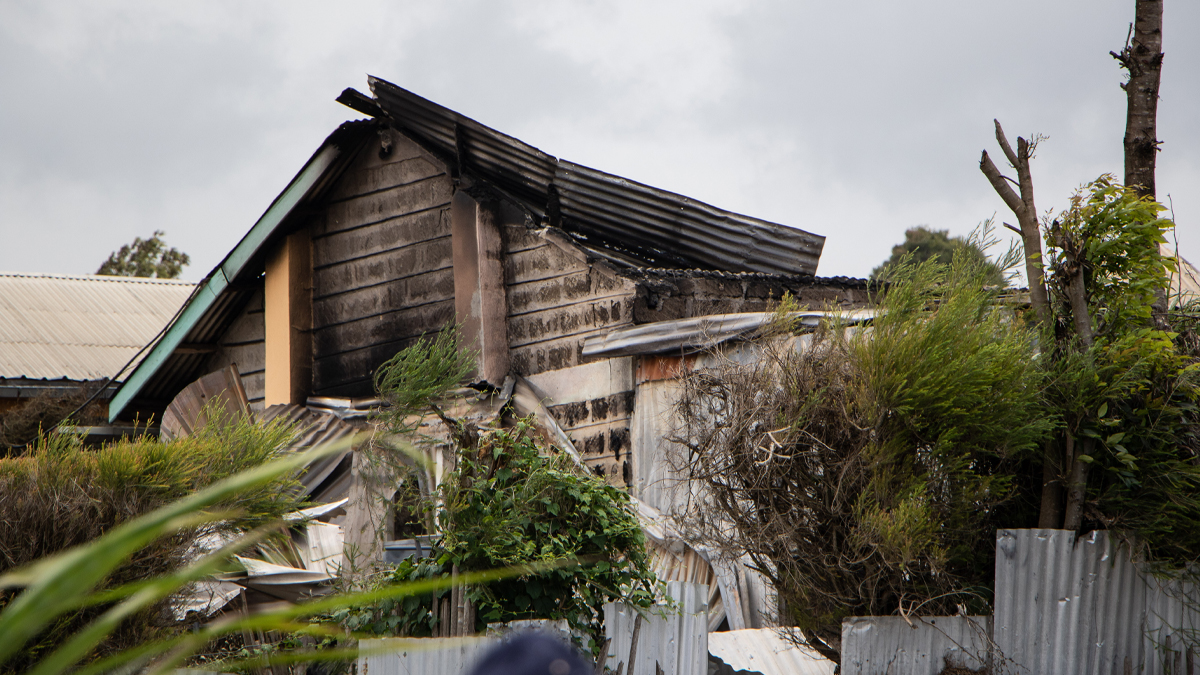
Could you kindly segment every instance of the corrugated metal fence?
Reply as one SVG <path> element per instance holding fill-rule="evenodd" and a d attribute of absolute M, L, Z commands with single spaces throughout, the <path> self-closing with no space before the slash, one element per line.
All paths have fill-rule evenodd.
<path fill-rule="evenodd" d="M 683 675 L 706 675 L 708 663 L 707 626 L 707 586 L 682 582 L 668 582 L 668 594 L 678 603 L 677 612 L 663 607 L 641 615 L 626 605 L 606 604 L 605 609 L 606 634 L 610 640 L 606 664 L 614 673 L 623 662 L 625 675 L 656 675 L 656 663 L 665 673 Z M 634 629 L 638 628 L 638 642 L 632 665 L 630 659 Z"/>
<path fill-rule="evenodd" d="M 1026 673 L 1154 673 L 1194 673 L 1194 653 L 1187 645 L 1195 645 L 1200 625 L 1200 597 L 1194 584 L 1154 576 L 1131 561 L 1128 550 L 1111 539 L 1106 532 L 1093 532 L 1078 539 L 1074 532 L 1061 530 L 1002 530 L 997 533 L 995 623 L 994 639 L 998 655 L 996 670 Z"/>
<path fill-rule="evenodd" d="M 960 616 L 926 617 L 875 616 L 846 618 L 842 626 L 842 659 L 840 673 L 844 675 L 880 675 L 884 674 L 935 675 L 947 667 L 981 671 L 989 663 L 990 616 L 970 617 Z"/>
<path fill-rule="evenodd" d="M 1016 673 L 1023 675 L 1196 675 L 1196 646 L 1200 640 L 1200 589 L 1189 581 L 1154 574 L 1131 559 L 1129 550 L 1101 531 L 1078 537 L 1073 531 L 1038 529 L 997 531 L 994 613 L 990 631 L 980 629 L 988 623 L 985 616 L 970 622 L 966 617 L 926 617 L 914 620 L 916 631 L 902 617 L 858 617 L 843 621 L 842 672 L 847 675 L 875 675 L 887 673 L 937 674 L 944 665 L 978 669 L 988 664 L 991 674 Z"/>
<path fill-rule="evenodd" d="M 668 582 L 668 593 L 676 602 L 676 608 L 658 607 L 643 613 L 638 621 L 638 613 L 623 605 L 607 604 L 604 609 L 608 642 L 607 664 L 615 673 L 619 664 L 624 664 L 624 675 L 656 675 L 656 665 L 669 675 L 706 675 L 708 666 L 707 625 L 707 586 L 681 582 Z M 460 675 L 468 672 L 489 648 L 503 640 L 503 636 L 490 634 L 485 636 L 454 638 L 393 638 L 360 640 L 359 675 Z M 634 655 L 635 667 L 628 666 L 634 628 L 639 623 L 637 649 Z"/>

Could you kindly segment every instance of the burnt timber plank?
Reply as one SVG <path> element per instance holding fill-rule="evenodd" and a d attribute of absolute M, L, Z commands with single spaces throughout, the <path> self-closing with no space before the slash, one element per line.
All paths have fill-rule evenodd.
<path fill-rule="evenodd" d="M 596 330 L 631 324 L 634 299 L 631 295 L 593 301 L 589 299 L 566 306 L 510 317 L 508 331 L 510 348 L 521 347 L 555 338 L 566 337 Z"/>
<path fill-rule="evenodd" d="M 448 209 L 435 208 L 410 214 L 406 214 L 364 227 L 343 231 L 314 240 L 313 253 L 313 264 L 315 269 L 320 269 L 328 266 L 401 248 L 405 246 L 449 235 L 450 231 Z"/>
<path fill-rule="evenodd" d="M 336 295 L 314 301 L 314 328 L 322 328 L 413 306 L 454 299 L 453 270 L 446 268 L 376 285 L 353 289 Z"/>
<path fill-rule="evenodd" d="M 352 169 L 343 176 L 336 187 L 330 192 L 329 201 L 336 202 L 368 194 L 392 187 L 403 185 L 444 174 L 444 170 L 427 159 L 419 155 L 376 166 L 370 166 Z"/>
<path fill-rule="evenodd" d="M 418 243 L 398 249 L 320 269 L 314 273 L 314 300 L 362 287 L 376 285 L 425 272 L 449 268 L 452 257 L 450 236 L 446 236 Z"/>
<path fill-rule="evenodd" d="M 322 358 L 372 347 L 435 332 L 454 319 L 454 301 L 446 300 L 419 306 L 411 307 L 314 330 L 313 343 L 315 354 Z M 379 364 L 372 364 L 372 369 Z"/>
<path fill-rule="evenodd" d="M 341 202 L 330 204 L 314 218 L 314 238 L 378 222 L 395 217 L 442 206 L 448 206 L 453 193 L 453 186 L 446 176 L 438 176 L 413 183 L 382 190 Z"/>

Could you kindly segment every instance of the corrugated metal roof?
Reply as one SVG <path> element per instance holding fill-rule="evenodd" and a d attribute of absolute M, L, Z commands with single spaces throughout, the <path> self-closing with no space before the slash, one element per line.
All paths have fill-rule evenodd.
<path fill-rule="evenodd" d="M 651 267 L 692 268 L 779 274 L 815 274 L 825 237 L 788 226 L 734 213 L 670 192 L 553 157 L 533 147 L 379 78 L 369 77 L 369 83 L 379 105 L 395 126 L 447 163 L 453 170 L 481 181 L 522 204 L 531 213 L 589 243 L 628 252 Z"/>
<path fill-rule="evenodd" d="M 0 378 L 92 380 L 110 378 L 165 327 L 197 286 L 194 282 L 111 276 L 0 273 Z"/>
<path fill-rule="evenodd" d="M 736 670 L 754 671 L 766 675 L 833 675 L 837 664 L 813 652 L 805 651 L 780 633 L 785 629 L 761 628 L 708 633 L 708 652 Z"/>

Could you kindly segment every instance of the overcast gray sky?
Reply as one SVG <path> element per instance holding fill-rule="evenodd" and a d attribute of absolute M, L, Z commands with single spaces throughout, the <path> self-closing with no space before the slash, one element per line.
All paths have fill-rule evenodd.
<path fill-rule="evenodd" d="M 827 236 L 818 274 L 866 276 L 914 224 L 965 234 L 990 215 L 1015 222 L 977 168 L 980 149 L 995 150 L 991 120 L 998 116 L 1010 136 L 1047 134 L 1033 167 L 1038 209 L 1061 208 L 1075 187 L 1106 171 L 1121 175 L 1125 104 L 1121 72 L 1108 53 L 1124 44 L 1135 0 L 936 0 L 590 1 L 298 2 L 0 1 L 0 271 L 92 273 L 113 249 L 157 229 L 194 260 L 183 277 L 200 279 L 233 247 L 332 129 L 357 114 L 332 100 L 347 85 L 366 91 L 366 73 L 377 75 L 556 155 L 724 207 Z M 1200 1 L 1166 0 L 1158 182 L 1160 201 L 1172 196 L 1182 255 L 1200 261 Z"/>

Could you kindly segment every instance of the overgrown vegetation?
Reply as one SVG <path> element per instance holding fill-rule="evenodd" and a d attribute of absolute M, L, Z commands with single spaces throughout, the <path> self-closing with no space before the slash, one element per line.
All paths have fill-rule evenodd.
<path fill-rule="evenodd" d="M 473 358 L 458 349 L 455 329 L 451 326 L 433 338 L 422 341 L 397 355 L 381 369 L 376 379 L 380 395 L 394 404 L 383 420 L 392 430 L 408 434 L 416 427 L 411 416 L 423 409 L 438 415 L 450 430 L 453 445 L 453 468 L 423 500 L 423 508 L 436 514 L 436 539 L 430 559 L 404 562 L 383 580 L 388 584 L 449 577 L 454 574 L 576 559 L 585 563 L 468 587 L 464 593 L 475 607 L 475 631 L 482 631 L 488 623 L 527 619 L 565 619 L 579 633 L 597 637 L 601 634 L 602 604 L 615 600 L 649 608 L 660 589 L 650 567 L 644 536 L 626 493 L 607 484 L 566 456 L 545 445 L 530 420 L 515 419 L 507 428 L 477 427 L 471 420 L 450 418 L 437 404 L 468 374 Z M 352 630 L 379 634 L 429 636 L 439 621 L 433 605 L 450 590 L 434 594 L 343 610 L 331 617 Z"/>
<path fill-rule="evenodd" d="M 123 440 L 97 449 L 84 449 L 75 435 L 54 433 L 42 436 L 24 456 L 0 460 L 0 574 L 8 573 L 41 559 L 90 543 L 119 526 L 221 480 L 269 461 L 290 438 L 291 430 L 278 425 L 258 425 L 242 420 L 220 418 L 190 437 L 166 443 L 147 437 Z M 197 542 L 209 535 L 233 535 L 275 520 L 296 506 L 290 479 L 284 477 L 236 494 L 213 507 L 227 517 L 189 525 L 142 547 L 104 577 L 100 589 L 111 589 L 168 575 L 196 557 Z M 21 672 L 111 607 L 111 603 L 80 607 L 60 617 L 1 667 L 6 672 Z M 97 656 L 151 640 L 167 625 L 165 598 L 130 617 L 93 653 Z M 0 607 L 6 607 L 17 594 L 13 591 L 0 591 Z"/>
<path fill-rule="evenodd" d="M 931 259 L 917 265 L 905 260 L 892 270 L 872 328 L 857 331 L 833 324 L 803 338 L 808 345 L 798 350 L 785 316 L 795 308 L 786 300 L 779 310 L 778 332 L 761 340 L 762 358 L 750 364 L 728 362 L 683 378 L 678 442 L 687 450 L 676 468 L 702 490 L 684 516 L 689 532 L 729 552 L 746 555 L 773 582 L 790 617 L 823 653 L 836 660 L 843 616 L 892 613 L 897 610 L 954 613 L 957 603 L 979 608 L 991 567 L 990 538 L 1008 513 L 1021 507 L 1018 467 L 1028 463 L 1052 422 L 1043 415 L 1039 394 L 1042 373 L 1028 356 L 1033 334 L 1018 324 L 989 284 L 991 269 L 974 256 L 959 253 L 948 266 Z"/>
<path fill-rule="evenodd" d="M 1113 529 L 1159 566 L 1181 569 L 1200 559 L 1200 374 L 1193 313 L 1175 313 L 1176 332 L 1157 327 L 1151 306 L 1173 263 L 1157 251 L 1170 222 L 1157 217 L 1163 207 L 1104 177 L 1084 187 L 1046 231 L 1046 321 L 995 293 L 978 258 L 961 251 L 949 263 L 904 261 L 892 268 L 874 299 L 880 312 L 869 329 L 855 330 L 833 323 L 802 339 L 812 341 L 797 350 L 789 329 L 763 340 L 759 363 L 726 363 L 684 378 L 679 440 L 687 452 L 677 468 L 705 488 L 684 517 L 698 535 L 750 560 L 773 581 L 791 618 L 823 653 L 837 659 L 841 618 L 851 614 L 988 612 L 996 528 Z M 1018 262 L 1012 250 L 999 267 Z"/>
<path fill-rule="evenodd" d="M 1157 328 L 1152 307 L 1175 262 L 1160 255 L 1158 247 L 1172 223 L 1159 217 L 1162 206 L 1104 175 L 1074 196 L 1070 209 L 1051 224 L 1047 238 L 1048 291 L 1055 323 L 1050 358 L 1044 359 L 1050 375 L 1045 406 L 1059 416 L 1060 426 L 1052 441 L 1052 459 L 1067 490 L 1064 518 L 1067 529 L 1112 528 L 1130 536 L 1151 560 L 1182 568 L 1200 558 L 1200 396 L 1200 362 L 1195 347 L 1186 340 L 1192 321 L 1186 312 L 1173 318 L 1180 331 Z"/>

